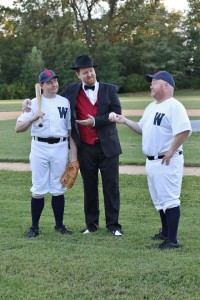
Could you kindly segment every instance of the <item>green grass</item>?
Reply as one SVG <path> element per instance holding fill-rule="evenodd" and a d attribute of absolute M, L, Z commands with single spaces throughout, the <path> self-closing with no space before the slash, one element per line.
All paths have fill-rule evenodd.
<path fill-rule="evenodd" d="M 123 109 L 144 109 L 152 100 L 151 96 L 149 91 L 147 92 L 134 93 L 124 94 L 119 94 L 119 96 L 122 106 Z M 188 109 L 198 109 L 200 108 L 199 101 L 200 90 L 178 90 L 174 92 L 174 97 L 184 104 L 187 110 Z M 0 112 L 7 111 L 21 111 L 21 105 L 23 100 L 0 100 Z"/>
<path fill-rule="evenodd" d="M 28 162 L 29 158 L 30 147 L 31 143 L 30 130 L 27 130 L 26 132 L 18 134 L 15 131 L 15 126 L 16 120 L 8 120 L 4 121 L 0 121 L 1 132 L 0 147 L 0 161 L 12 161 L 14 162 L 19 161 L 24 162 Z"/>
<path fill-rule="evenodd" d="M 154 248 L 158 243 L 150 241 L 149 237 L 155 234 L 160 228 L 159 216 L 153 207 L 148 191 L 146 175 L 120 175 L 120 185 L 121 203 L 120 222 L 123 226 L 124 234 L 122 238 L 113 238 L 105 228 L 102 188 L 100 183 L 100 230 L 88 236 L 83 235 L 79 232 L 84 228 L 83 199 L 83 190 L 80 175 L 72 189 L 66 193 L 65 224 L 74 231 L 72 236 L 63 236 L 53 231 L 54 223 L 50 195 L 46 196 L 45 207 L 40 221 L 41 235 L 33 240 L 28 240 L 23 237 L 25 230 L 31 225 L 30 207 L 31 172 L 0 171 L 0 208 L 1 212 L 0 227 L 1 241 L 0 245 L 1 257 L 0 292 L 0 299 L 7 300 L 102 300 L 140 300 L 148 299 L 155 300 L 159 299 L 170 300 L 198 300 L 200 292 L 199 282 L 200 266 L 199 213 L 199 177 L 191 176 L 184 176 L 181 198 L 181 220 L 179 230 L 179 238 L 182 248 L 174 250 L 161 252 Z M 0 161 L 28 161 L 30 146 L 30 130 L 22 134 L 16 134 L 14 130 L 16 120 L 0 121 L 1 130 L 0 151 Z M 120 164 L 144 164 L 145 158 L 141 151 L 141 136 L 135 134 L 125 126 L 119 125 L 118 127 L 123 153 L 120 157 Z M 185 142 L 185 165 L 200 166 L 200 160 L 199 133 L 195 133 Z M 186 92 L 180 96 L 190 108 L 196 108 L 198 93 Z M 129 102 L 130 97 L 126 95 L 122 103 L 123 108 L 144 108 L 140 105 L 150 100 L 137 101 L 136 97 Z M 13 104 L 4 104 L 0 100 L 0 111 L 21 111 L 21 102 Z M 138 120 L 139 116 L 131 119 Z"/>
<path fill-rule="evenodd" d="M 0 112 L 18 111 L 19 111 L 19 115 L 22 108 L 22 101 L 24 100 L 0 100 Z"/>
<path fill-rule="evenodd" d="M 41 234 L 37 239 L 27 240 L 23 237 L 24 232 L 30 225 L 30 200 L 31 172 L 23 172 L 0 171 L 0 187 L 1 191 L 0 200 L 1 217 L 0 222 L 1 243 L 0 244 L 1 256 L 0 299 L 9 300 L 37 300 L 94 300 L 130 300 L 155 299 L 178 300 L 198 300 L 200 291 L 199 282 L 200 267 L 199 211 L 199 178 L 190 176 L 184 177 L 182 192 L 181 220 L 179 230 L 179 239 L 183 247 L 179 249 L 162 252 L 154 248 L 159 243 L 150 241 L 149 237 L 156 233 L 160 227 L 159 216 L 154 209 L 149 196 L 147 185 L 146 176 L 120 175 L 121 207 L 120 222 L 123 226 L 124 236 L 119 238 L 113 237 L 105 228 L 104 213 L 102 199 L 102 189 L 100 185 L 100 230 L 90 235 L 81 235 L 80 230 L 84 228 L 83 204 L 83 193 L 80 175 L 72 190 L 66 192 L 65 224 L 74 231 L 72 236 L 63 236 L 53 231 L 54 222 L 49 195 L 46 197 L 46 201 L 40 224 Z"/>
<path fill-rule="evenodd" d="M 16 120 L 7 120 L 5 121 L 0 121 L 1 132 L 0 147 L 0 161 L 17 162 L 29 162 L 30 143 L 31 145 L 30 129 L 26 132 L 17 134 L 14 129 Z M 120 165 L 128 164 L 145 165 L 145 157 L 142 152 L 141 143 L 141 136 L 136 134 L 132 131 L 125 125 L 118 125 L 119 136 L 122 148 L 123 153 L 120 157 Z M 200 137 L 200 132 L 192 134 L 186 141 L 184 145 L 185 166 L 200 166 L 200 149 L 199 145 Z M 129 118 L 137 121 L 140 117 L 129 117 Z"/>
<path fill-rule="evenodd" d="M 153 100 L 150 95 L 150 92 L 144 92 L 142 93 L 138 93 L 130 94 L 132 93 L 126 94 L 121 94 L 119 95 L 123 110 L 124 109 L 143 109 Z M 174 97 L 178 100 L 184 105 L 186 109 L 198 109 L 200 108 L 199 99 L 200 91 L 198 90 L 184 90 L 178 91 L 178 90 L 174 92 Z"/>

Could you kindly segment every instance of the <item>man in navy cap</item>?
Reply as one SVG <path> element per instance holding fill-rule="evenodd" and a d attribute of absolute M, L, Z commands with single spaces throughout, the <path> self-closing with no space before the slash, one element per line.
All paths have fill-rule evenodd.
<path fill-rule="evenodd" d="M 150 84 L 151 95 L 155 100 L 147 106 L 142 117 L 139 122 L 135 122 L 117 114 L 113 121 L 119 124 L 125 124 L 131 129 L 137 133 L 142 135 L 142 148 L 143 152 L 146 156 L 146 170 L 150 194 L 154 205 L 160 216 L 162 230 L 151 239 L 154 240 L 160 240 L 163 242 L 157 247 L 161 250 L 179 248 L 180 245 L 177 239 L 178 228 L 180 215 L 180 196 L 182 181 L 184 160 L 182 144 L 188 136 L 191 131 L 191 125 L 185 109 L 183 105 L 173 97 L 175 82 L 173 76 L 166 71 L 160 71 L 153 75 L 146 75 L 146 79 Z"/>
<path fill-rule="evenodd" d="M 32 194 L 31 201 L 31 210 L 32 224 L 26 235 L 27 238 L 34 238 L 38 236 L 40 232 L 39 225 L 41 215 L 44 207 L 45 201 L 44 197 L 48 193 L 52 194 L 52 207 L 55 219 L 55 231 L 65 235 L 71 234 L 71 231 L 66 228 L 63 223 L 65 200 L 64 195 L 66 188 L 61 184 L 60 179 L 65 170 L 68 160 L 68 140 L 70 140 L 71 156 L 71 161 L 77 160 L 77 156 L 76 145 L 71 137 L 71 119 L 70 104 L 67 99 L 57 94 L 59 85 L 57 79 L 58 77 L 53 70 L 45 70 L 40 73 L 38 81 L 43 91 L 41 98 L 41 112 L 38 108 L 38 103 L 36 98 L 32 99 L 31 104 L 31 110 L 22 114 L 18 119 L 16 123 L 16 132 L 25 132 L 31 125 L 31 133 L 32 139 L 30 157 L 30 163 L 32 174 L 32 186 L 30 190 Z M 41 118 L 43 126 L 38 126 L 38 119 Z"/>

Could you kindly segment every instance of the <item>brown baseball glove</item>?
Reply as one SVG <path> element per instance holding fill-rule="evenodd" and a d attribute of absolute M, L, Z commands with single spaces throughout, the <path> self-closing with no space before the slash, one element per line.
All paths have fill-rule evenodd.
<path fill-rule="evenodd" d="M 76 179 L 78 175 L 79 169 L 79 161 L 76 161 L 68 163 L 67 168 L 63 174 L 60 181 L 62 185 L 66 187 L 68 189 L 72 188 Z"/>

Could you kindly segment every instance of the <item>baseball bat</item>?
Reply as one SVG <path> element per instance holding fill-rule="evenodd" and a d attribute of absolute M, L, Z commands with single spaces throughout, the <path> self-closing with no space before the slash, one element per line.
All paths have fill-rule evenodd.
<path fill-rule="evenodd" d="M 39 83 L 36 83 L 35 86 L 35 90 L 36 96 L 38 107 L 38 111 L 41 112 L 41 88 Z M 42 127 L 43 125 L 41 116 L 38 120 L 39 124 L 39 127 Z"/>

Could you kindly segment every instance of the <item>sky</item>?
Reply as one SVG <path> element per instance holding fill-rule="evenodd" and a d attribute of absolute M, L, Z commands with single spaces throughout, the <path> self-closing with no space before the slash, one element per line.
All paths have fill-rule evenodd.
<path fill-rule="evenodd" d="M 188 8 L 187 1 L 188 0 L 163 0 L 165 4 L 165 5 L 170 12 L 172 9 L 177 10 L 183 10 L 183 11 L 187 9 Z M 13 0 L 0 0 L 0 5 L 9 6 L 11 6 L 13 2 Z"/>
<path fill-rule="evenodd" d="M 183 11 L 187 9 L 188 7 L 188 5 L 187 0 L 166 0 L 162 1 L 165 3 L 165 6 L 170 12 L 172 9 L 177 10 L 183 10 Z"/>

